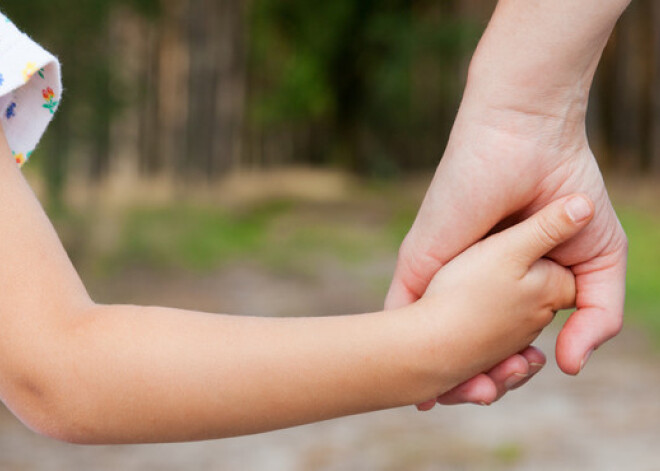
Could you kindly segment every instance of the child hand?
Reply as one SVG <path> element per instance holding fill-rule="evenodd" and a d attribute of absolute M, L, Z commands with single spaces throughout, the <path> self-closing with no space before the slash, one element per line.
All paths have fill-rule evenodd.
<path fill-rule="evenodd" d="M 588 224 L 593 215 L 593 205 L 584 195 L 573 195 L 554 202 L 519 224 L 478 242 L 443 267 L 435 276 L 421 300 L 417 303 L 426 313 L 437 312 L 436 316 L 428 317 L 433 332 L 440 332 L 445 341 L 436 343 L 431 348 L 430 358 L 449 358 L 450 362 L 435 371 L 439 378 L 453 377 L 454 386 L 480 373 L 487 371 L 502 360 L 526 348 L 552 320 L 557 310 L 573 307 L 575 303 L 575 280 L 571 271 L 543 257 L 561 244 L 574 236 Z M 429 401 L 419 407 L 428 410 Z"/>

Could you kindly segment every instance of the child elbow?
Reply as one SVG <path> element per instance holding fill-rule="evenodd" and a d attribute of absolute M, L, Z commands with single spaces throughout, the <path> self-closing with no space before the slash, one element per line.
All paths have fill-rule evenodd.
<path fill-rule="evenodd" d="M 47 414 L 36 417 L 19 417 L 24 424 L 30 429 L 37 434 L 57 441 L 73 444 L 87 444 L 91 443 L 90 437 L 86 436 L 76 429 L 68 419 L 54 414 Z"/>
<path fill-rule="evenodd" d="M 75 404 L 79 402 L 76 397 L 69 395 L 65 397 L 55 394 L 47 393 L 46 389 L 38 387 L 33 384 L 24 385 L 20 400 L 6 401 L 8 407 L 22 423 L 34 432 L 40 435 L 59 441 L 75 444 L 90 444 L 97 443 L 93 428 L 88 425 L 94 422 L 80 410 L 76 410 Z"/>

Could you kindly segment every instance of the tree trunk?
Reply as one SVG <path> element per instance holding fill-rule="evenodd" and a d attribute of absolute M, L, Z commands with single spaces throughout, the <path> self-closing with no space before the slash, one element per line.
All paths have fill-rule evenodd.
<path fill-rule="evenodd" d="M 650 0 L 650 13 L 649 17 L 651 22 L 651 42 L 650 53 L 647 58 L 650 63 L 651 76 L 650 85 L 650 101 L 648 105 L 650 109 L 649 140 L 650 138 L 649 163 L 650 170 L 656 175 L 660 175 L 660 3 L 656 0 Z"/>
<path fill-rule="evenodd" d="M 620 22 L 616 46 L 616 67 L 614 71 L 614 121 L 613 125 L 615 166 L 622 170 L 635 170 L 641 167 L 640 153 L 641 149 L 642 112 L 643 80 L 643 67 L 639 53 L 639 46 L 641 38 L 640 24 L 644 22 L 639 20 L 643 14 L 640 3 L 633 2 Z"/>
<path fill-rule="evenodd" d="M 158 159 L 158 171 L 180 174 L 186 169 L 187 162 L 186 153 L 187 145 L 186 136 L 188 115 L 189 77 L 189 51 L 186 24 L 187 4 L 180 0 L 161 0 L 161 17 L 158 23 L 158 31 L 155 54 L 158 58 L 153 86 L 157 105 L 157 132 L 154 157 Z"/>
<path fill-rule="evenodd" d="M 216 126 L 215 118 L 217 73 L 217 63 L 215 55 L 215 42 L 217 38 L 217 32 L 219 15 L 217 2 L 213 0 L 193 0 L 189 2 L 188 15 L 188 38 L 189 60 L 188 99 L 187 142 L 187 167 L 194 172 L 211 178 L 214 172 L 213 161 L 213 143 Z"/>
<path fill-rule="evenodd" d="M 217 76 L 215 108 L 216 118 L 215 138 L 213 144 L 214 168 L 222 171 L 240 166 L 243 142 L 246 98 L 247 63 L 246 58 L 247 51 L 246 24 L 247 2 L 239 0 L 222 0 L 218 2 L 219 8 L 219 28 L 215 42 L 218 66 Z"/>

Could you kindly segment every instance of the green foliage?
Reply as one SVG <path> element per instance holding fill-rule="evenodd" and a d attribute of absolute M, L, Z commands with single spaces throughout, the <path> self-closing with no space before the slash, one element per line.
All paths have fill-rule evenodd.
<path fill-rule="evenodd" d="M 520 444 L 514 443 L 505 443 L 498 446 L 494 451 L 495 458 L 503 465 L 512 465 L 520 461 L 523 455 L 523 448 Z"/>
<path fill-rule="evenodd" d="M 104 264 L 107 268 L 117 269 L 127 265 L 144 265 L 160 268 L 181 268 L 195 270 L 207 270 L 215 267 L 224 262 L 238 258 L 248 259 L 258 254 L 265 247 L 268 224 L 278 215 L 287 210 L 288 205 L 284 203 L 270 203 L 243 213 L 234 214 L 217 208 L 187 205 L 156 208 L 136 208 L 127 213 L 118 247 L 112 253 L 105 257 Z"/>
<path fill-rule="evenodd" d="M 465 52 L 473 48 L 480 29 L 470 22 L 460 21 L 444 10 L 437 11 L 422 2 L 414 8 L 411 2 L 403 0 L 371 1 L 338 0 L 318 3 L 301 0 L 254 0 L 250 18 L 252 36 L 251 69 L 259 86 L 253 95 L 252 118 L 265 128 L 300 123 L 319 123 L 331 131 L 333 146 L 325 150 L 325 161 L 332 161 L 333 152 L 341 154 L 341 160 L 356 169 L 378 174 L 389 168 L 398 166 L 412 155 L 400 145 L 435 125 L 434 135 L 438 134 L 438 127 L 449 127 L 452 119 L 439 125 L 437 118 L 439 109 L 446 108 L 454 112 L 462 83 L 457 70 Z M 424 63 L 437 63 L 444 90 L 437 96 L 440 102 L 429 97 L 420 101 L 423 109 L 415 108 L 414 94 L 424 94 L 423 90 L 414 90 L 414 74 L 424 74 Z M 371 141 L 384 143 L 377 146 L 364 144 L 361 140 L 364 135 L 371 136 Z M 443 146 L 439 142 L 431 163 L 437 163 L 437 153 Z"/>
<path fill-rule="evenodd" d="M 629 250 L 626 303 L 626 315 L 629 320 L 644 325 L 653 336 L 660 341 L 660 243 L 660 217 L 653 213 L 630 208 L 619 208 L 618 212 L 620 219 L 629 239 Z"/>
<path fill-rule="evenodd" d="M 263 263 L 276 269 L 299 273 L 318 272 L 318 266 L 332 262 L 353 268 L 369 261 L 383 253 L 387 254 L 392 253 L 393 249 L 387 245 L 387 234 L 373 230 L 367 230 L 339 220 L 329 221 L 321 223 L 303 219 L 297 218 L 297 223 L 292 229 L 285 232 L 271 232 L 268 239 L 274 242 L 268 252 L 264 252 Z"/>
<path fill-rule="evenodd" d="M 252 49 L 252 63 L 258 77 L 265 82 L 266 88 L 255 105 L 255 115 L 268 123 L 283 120 L 300 120 L 319 117 L 328 112 L 333 105 L 331 85 L 328 80 L 328 59 L 334 55 L 341 38 L 342 25 L 350 18 L 350 1 L 340 0 L 333 2 L 312 3 L 303 1 L 256 0 L 251 13 Z"/>
<path fill-rule="evenodd" d="M 392 224 L 392 216 L 385 212 L 377 223 L 366 223 L 361 220 L 363 210 L 355 211 L 352 205 L 331 207 L 326 218 L 324 208 L 300 202 L 282 200 L 262 203 L 240 210 L 228 210 L 208 205 L 183 204 L 161 207 L 138 207 L 127 210 L 113 225 L 119 224 L 119 235 L 109 246 L 87 241 L 87 249 L 78 252 L 80 234 L 90 234 L 84 227 L 100 223 L 92 217 L 85 219 L 71 212 L 59 216 L 57 225 L 77 263 L 90 268 L 96 274 L 115 274 L 133 266 L 155 269 L 191 270 L 205 272 L 231 262 L 250 262 L 281 271 L 306 275 L 318 271 L 318 266 L 329 263 L 337 263 L 354 268 L 368 265 L 370 261 L 390 257 L 396 250 L 400 241 L 399 224 Z M 383 212 L 385 203 L 378 201 L 375 209 Z"/>

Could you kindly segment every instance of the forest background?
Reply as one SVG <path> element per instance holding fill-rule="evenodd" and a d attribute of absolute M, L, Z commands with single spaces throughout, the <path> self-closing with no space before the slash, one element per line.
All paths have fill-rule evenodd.
<path fill-rule="evenodd" d="M 113 0 L 2 0 L 0 10 L 61 59 L 65 92 L 59 111 L 24 173 L 47 211 L 93 299 L 101 303 L 131 303 L 264 316 L 330 315 L 381 310 L 401 241 L 411 224 L 446 143 L 461 97 L 470 57 L 497 1 L 491 0 Z M 417 471 L 432 469 L 617 469 L 657 467 L 660 372 L 657 350 L 660 342 L 660 12 L 660 1 L 635 0 L 616 27 L 597 73 L 588 110 L 588 135 L 630 243 L 625 330 L 600 350 L 577 380 L 560 374 L 551 359 L 554 339 L 565 313 L 539 339 L 550 360 L 547 368 L 532 382 L 490 408 L 444 408 L 423 416 L 406 409 L 351 418 L 260 436 L 187 445 L 74 448 L 36 436 L 0 407 L 0 468 L 28 470 L 77 469 L 237 469 L 302 470 L 373 469 Z"/>
<path fill-rule="evenodd" d="M 462 93 L 469 58 L 496 2 L 481 0 L 335 0 L 321 3 L 298 0 L 70 0 L 64 2 L 6 0 L 2 6 L 10 18 L 59 56 L 63 64 L 65 93 L 62 107 L 36 158 L 53 197 L 59 197 L 70 174 L 97 182 L 120 172 L 184 179 L 197 186 L 201 180 L 213 181 L 233 170 L 303 165 L 341 168 L 365 176 L 390 177 L 435 167 L 441 155 Z M 660 32 L 652 25 L 660 23 L 660 6 L 651 0 L 636 0 L 621 21 L 606 52 L 594 86 L 589 115 L 591 141 L 603 167 L 635 173 L 660 172 Z"/>

